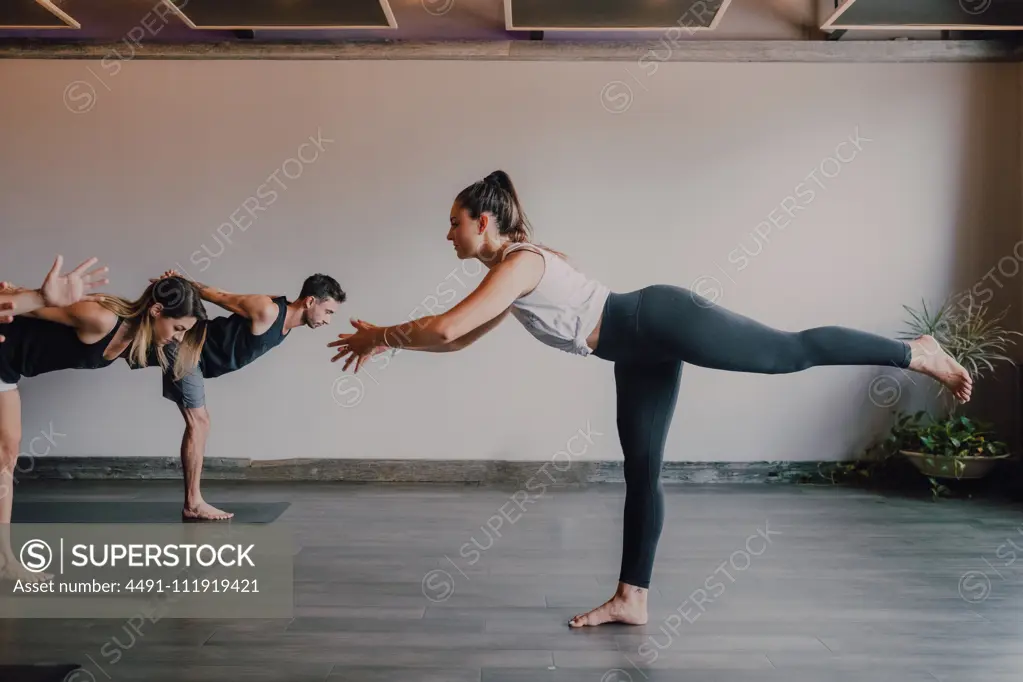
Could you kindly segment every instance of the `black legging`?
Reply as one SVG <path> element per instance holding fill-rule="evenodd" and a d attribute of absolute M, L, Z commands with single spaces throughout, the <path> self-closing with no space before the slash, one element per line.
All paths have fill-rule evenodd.
<path fill-rule="evenodd" d="M 797 332 L 780 331 L 725 309 L 687 289 L 668 285 L 654 285 L 626 294 L 612 293 L 605 306 L 595 356 L 614 362 L 617 391 L 617 424 L 623 453 L 626 494 L 620 581 L 637 587 L 649 588 L 656 548 L 663 524 L 663 494 L 660 477 L 666 440 L 677 399 L 683 362 L 707 368 L 766 374 L 790 373 L 824 365 L 864 365 L 909 367 L 912 352 L 906 342 L 838 326 L 819 327 Z"/>

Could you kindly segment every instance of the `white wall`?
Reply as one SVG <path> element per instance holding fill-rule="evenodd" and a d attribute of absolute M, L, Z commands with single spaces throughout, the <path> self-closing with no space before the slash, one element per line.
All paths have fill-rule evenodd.
<path fill-rule="evenodd" d="M 296 294 L 304 276 L 320 270 L 336 276 L 351 297 L 331 331 L 297 330 L 295 337 L 245 371 L 207 382 L 213 428 L 210 456 L 547 459 L 587 422 L 599 433 L 584 458 L 618 459 L 612 365 L 540 346 L 511 320 L 474 347 L 459 354 L 405 354 L 367 369 L 357 397 L 349 377 L 337 402 L 331 393 L 340 372 L 325 346 L 353 315 L 381 324 L 399 323 L 432 295 L 460 298 L 481 278 L 474 263 L 457 261 L 445 239 L 450 201 L 463 186 L 500 167 L 515 179 L 540 240 L 566 252 L 586 271 L 621 292 L 656 283 L 706 287 L 717 277 L 724 306 L 784 329 L 840 323 L 886 335 L 900 331 L 904 304 L 936 299 L 979 281 L 1020 240 L 1020 106 L 1018 65 L 659 64 L 586 63 L 326 62 L 160 62 L 0 61 L 0 214 L 3 278 L 35 285 L 58 250 L 73 264 L 95 253 L 113 268 L 110 291 L 134 297 L 150 277 L 178 263 L 200 280 L 232 291 Z M 880 372 L 873 368 L 819 368 L 788 377 L 732 374 L 687 367 L 667 454 L 673 460 L 827 459 L 847 456 L 884 423 L 886 412 L 872 404 L 867 388 Z M 161 396 L 158 371 L 132 372 L 120 364 L 100 372 L 63 372 L 23 382 L 25 439 L 53 426 L 59 455 L 177 455 L 182 419 Z M 214 232 L 286 162 L 319 132 L 332 142 L 301 150 L 309 164 L 290 164 L 274 202 L 243 232 L 237 227 L 221 256 L 203 262 L 203 245 L 218 253 Z M 759 254 L 740 269 L 735 249 L 757 250 L 754 231 L 791 197 L 803 207 L 785 229 L 773 228 Z M 998 288 L 1001 303 L 1019 305 L 1018 285 Z M 838 147 L 857 132 L 871 141 Z"/>

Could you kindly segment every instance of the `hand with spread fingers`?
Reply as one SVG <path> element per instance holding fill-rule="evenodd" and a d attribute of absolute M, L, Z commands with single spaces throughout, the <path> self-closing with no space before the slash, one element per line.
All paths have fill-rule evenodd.
<path fill-rule="evenodd" d="M 368 359 L 382 352 L 386 351 L 389 347 L 383 339 L 383 328 L 358 319 L 352 319 L 351 322 L 357 331 L 349 334 L 338 334 L 338 340 L 326 345 L 339 350 L 330 362 L 335 362 L 348 356 L 342 371 L 347 371 L 354 361 L 356 374 Z"/>
<path fill-rule="evenodd" d="M 81 301 L 94 301 L 97 297 L 84 292 L 109 283 L 108 279 L 103 276 L 110 270 L 105 266 L 88 270 L 99 261 L 94 257 L 85 261 L 66 275 L 59 274 L 63 264 L 63 257 L 58 255 L 42 286 L 39 290 L 47 307 L 66 307 Z"/>
<path fill-rule="evenodd" d="M 98 262 L 98 258 L 90 258 L 68 273 L 62 275 L 63 257 L 58 254 L 40 289 L 31 289 L 15 286 L 9 282 L 0 282 L 0 323 L 10 323 L 14 315 L 26 315 L 42 308 L 64 308 L 83 301 L 99 301 L 99 296 L 87 292 L 110 282 L 105 276 L 109 269 L 104 266 L 89 270 Z"/>

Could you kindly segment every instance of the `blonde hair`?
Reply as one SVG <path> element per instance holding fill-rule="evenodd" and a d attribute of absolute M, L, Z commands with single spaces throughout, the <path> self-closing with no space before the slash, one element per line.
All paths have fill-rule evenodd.
<path fill-rule="evenodd" d="M 148 367 L 150 351 L 154 351 L 161 369 L 166 371 L 170 365 L 163 348 L 154 344 L 153 318 L 149 314 L 150 307 L 158 303 L 162 306 L 161 316 L 172 318 L 196 317 L 200 321 L 206 320 L 206 313 L 199 291 L 191 282 L 179 277 L 167 277 L 151 284 L 139 299 L 132 301 L 109 294 L 95 294 L 96 302 L 122 319 L 131 326 L 133 336 L 128 348 L 128 362 L 135 367 Z M 205 325 L 196 324 L 185 336 L 176 353 L 173 374 L 175 380 L 179 380 L 188 374 L 197 366 L 206 336 Z"/>

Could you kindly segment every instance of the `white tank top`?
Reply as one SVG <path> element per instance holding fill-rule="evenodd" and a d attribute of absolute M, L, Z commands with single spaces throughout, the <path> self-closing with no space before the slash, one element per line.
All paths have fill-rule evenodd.
<path fill-rule="evenodd" d="M 592 351 L 585 341 L 597 324 L 610 291 L 608 287 L 588 277 L 574 268 L 562 258 L 531 243 L 514 243 L 502 254 L 502 260 L 514 251 L 524 249 L 539 253 L 544 258 L 545 270 L 537 286 L 529 293 L 516 299 L 512 304 L 511 313 L 533 336 L 545 344 L 560 350 L 583 356 L 589 355 Z"/>

